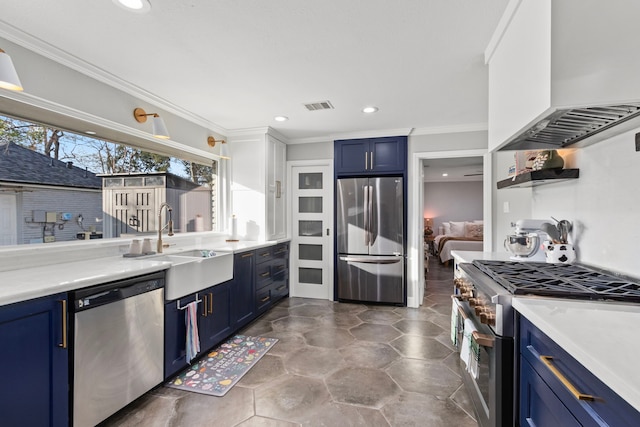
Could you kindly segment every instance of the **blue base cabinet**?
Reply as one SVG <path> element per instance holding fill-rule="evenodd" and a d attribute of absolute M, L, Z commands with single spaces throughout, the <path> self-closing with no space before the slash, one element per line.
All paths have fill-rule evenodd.
<path fill-rule="evenodd" d="M 232 333 L 231 300 L 231 292 L 233 280 L 209 288 L 183 298 L 165 303 L 165 322 L 164 371 L 165 380 L 188 366 L 186 358 L 186 306 L 198 298 L 197 315 L 197 322 L 200 341 L 200 351 L 195 358 L 199 357 L 221 342 Z"/>
<path fill-rule="evenodd" d="M 347 140 L 335 140 L 334 146 L 335 172 L 337 176 L 370 175 L 403 174 L 407 169 L 407 136 L 393 137 L 370 138 Z"/>
<path fill-rule="evenodd" d="M 2 383 L 0 387 L 0 425 L 5 426 L 67 426 L 69 422 L 68 331 L 67 294 L 63 293 L 42 298 L 0 307 L 0 376 Z"/>
<path fill-rule="evenodd" d="M 165 303 L 165 346 L 164 377 L 168 379 L 187 367 L 186 354 L 186 332 L 184 307 L 198 298 L 198 325 L 201 351 L 196 358 L 201 356 L 241 329 L 267 310 L 276 301 L 288 295 L 289 289 L 288 263 L 289 259 L 289 243 L 283 243 L 251 251 L 234 254 L 234 276 L 232 280 L 219 284 L 183 298 Z"/>
<path fill-rule="evenodd" d="M 519 339 L 520 365 L 520 413 L 519 420 L 521 426 L 608 426 L 625 427 L 638 426 L 640 422 L 640 413 L 615 393 L 528 320 L 520 315 Z M 582 394 L 593 396 L 593 400 L 577 397 L 568 389 L 567 384 L 571 385 Z"/>
<path fill-rule="evenodd" d="M 231 287 L 233 280 L 205 289 L 200 294 L 203 301 L 199 321 L 200 342 L 202 351 L 206 352 L 221 342 L 226 338 L 233 333 L 232 325 L 231 294 Z"/>
<path fill-rule="evenodd" d="M 247 324 L 255 318 L 255 282 L 254 278 L 255 272 L 255 251 L 240 253 L 234 255 L 234 277 L 231 291 L 232 315 L 233 329 L 237 330 Z"/>

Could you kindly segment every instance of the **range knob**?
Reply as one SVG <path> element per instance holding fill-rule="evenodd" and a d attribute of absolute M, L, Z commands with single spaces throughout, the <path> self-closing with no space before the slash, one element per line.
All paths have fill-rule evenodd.
<path fill-rule="evenodd" d="M 489 311 L 490 309 L 487 307 L 483 305 L 476 305 L 475 308 L 475 312 L 476 316 L 480 316 L 481 314 Z"/>
<path fill-rule="evenodd" d="M 463 293 L 469 293 L 473 291 L 473 286 L 469 284 L 462 284 L 458 289 Z"/>
<path fill-rule="evenodd" d="M 463 292 L 461 295 L 462 300 L 467 301 L 474 296 L 472 292 Z"/>
<path fill-rule="evenodd" d="M 484 312 L 480 314 L 480 319 L 481 323 L 486 324 L 491 326 L 495 326 L 495 313 L 488 311 Z"/>

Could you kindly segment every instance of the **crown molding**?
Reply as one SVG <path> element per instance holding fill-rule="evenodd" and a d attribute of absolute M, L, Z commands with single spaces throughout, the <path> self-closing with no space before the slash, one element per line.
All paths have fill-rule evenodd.
<path fill-rule="evenodd" d="M 228 134 L 228 130 L 204 118 L 174 104 L 163 98 L 141 88 L 52 45 L 21 30 L 4 21 L 0 20 L 0 36 L 22 47 L 100 82 L 119 90 L 132 95 L 146 102 L 173 114 L 224 136 Z"/>
<path fill-rule="evenodd" d="M 470 124 L 456 125 L 448 126 L 444 126 L 421 128 L 416 128 L 411 134 L 412 136 L 423 135 L 441 134 L 456 133 L 475 132 L 482 131 L 487 131 L 488 127 L 487 123 L 474 123 Z"/>
<path fill-rule="evenodd" d="M 289 144 L 300 144 L 324 142 L 333 142 L 334 140 L 347 139 L 353 139 L 370 138 L 394 136 L 409 136 L 412 132 L 414 128 L 400 128 L 396 129 L 390 129 L 352 132 L 329 134 L 324 136 L 305 138 L 293 138 L 289 139 Z"/>

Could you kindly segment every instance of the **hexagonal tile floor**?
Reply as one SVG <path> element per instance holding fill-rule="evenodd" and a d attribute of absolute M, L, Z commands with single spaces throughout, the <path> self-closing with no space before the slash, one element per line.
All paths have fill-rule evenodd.
<path fill-rule="evenodd" d="M 361 426 L 477 426 L 469 398 L 460 380 L 458 358 L 448 340 L 449 318 L 446 312 L 446 302 L 451 291 L 452 269 L 434 263 L 431 257 L 427 294 L 422 307 L 418 309 L 358 304 L 333 303 L 329 301 L 294 298 L 285 299 L 239 333 L 261 335 L 280 339 L 273 349 L 224 397 L 216 397 L 163 387 L 156 388 L 106 421 L 105 426 L 175 427 L 190 425 L 226 427 Z"/>

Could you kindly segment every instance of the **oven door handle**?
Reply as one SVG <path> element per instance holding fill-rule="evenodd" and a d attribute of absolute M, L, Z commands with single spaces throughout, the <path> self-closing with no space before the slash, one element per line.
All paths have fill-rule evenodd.
<path fill-rule="evenodd" d="M 491 348 L 494 346 L 495 338 L 489 335 L 480 333 L 477 331 L 473 331 L 472 336 L 478 345 L 485 347 Z M 459 315 L 461 315 L 464 320 L 466 320 L 469 318 L 465 312 L 463 308 L 459 303 L 461 296 L 459 295 L 451 295 L 451 297 L 456 303 Z"/>

